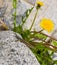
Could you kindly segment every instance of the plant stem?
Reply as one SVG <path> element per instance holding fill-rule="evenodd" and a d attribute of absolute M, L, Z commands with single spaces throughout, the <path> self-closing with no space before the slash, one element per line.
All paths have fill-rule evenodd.
<path fill-rule="evenodd" d="M 20 37 L 15 34 L 17 39 L 19 39 L 15 41 L 18 42 L 18 41 L 22 42 L 28 47 L 34 49 L 35 47 L 31 44 L 25 40 L 20 38 Z"/>
<path fill-rule="evenodd" d="M 13 5 L 14 11 L 13 15 L 14 19 L 14 29 L 16 26 L 16 12 L 17 4 L 17 0 L 13 0 Z"/>
<path fill-rule="evenodd" d="M 52 51 L 57 52 L 57 47 L 50 44 L 48 43 L 48 44 L 46 44 L 44 43 L 44 44 L 42 44 L 44 46 L 50 49 L 50 50 L 52 50 Z M 30 42 L 31 44 L 35 46 L 39 45 L 40 43 L 37 42 Z M 52 46 L 50 47 L 50 46 Z M 52 48 L 51 48 L 52 47 Z"/>
<path fill-rule="evenodd" d="M 53 40 L 57 41 L 57 39 L 53 38 L 53 37 L 41 32 L 33 31 L 30 32 L 33 33 L 39 33 L 44 35 L 48 37 Z"/>
<path fill-rule="evenodd" d="M 34 8 L 33 6 L 31 9 L 31 11 L 28 16 L 25 20 L 25 22 L 22 22 L 21 26 L 23 26 L 26 21 Z"/>
<path fill-rule="evenodd" d="M 16 27 L 16 11 L 15 9 L 14 16 L 14 27 Z"/>
<path fill-rule="evenodd" d="M 0 23 L 3 25 L 0 26 L 4 28 L 2 29 L 9 30 L 8 26 L 0 19 Z"/>
<path fill-rule="evenodd" d="M 36 12 L 36 13 L 31 26 L 29 30 L 31 30 L 34 24 L 38 11 L 38 8 Z"/>

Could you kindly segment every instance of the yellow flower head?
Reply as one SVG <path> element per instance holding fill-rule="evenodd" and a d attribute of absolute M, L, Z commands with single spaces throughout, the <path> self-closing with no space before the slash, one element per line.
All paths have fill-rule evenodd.
<path fill-rule="evenodd" d="M 45 30 L 49 32 L 51 32 L 54 28 L 54 24 L 52 20 L 45 18 L 43 18 L 40 23 L 40 27 L 41 27 Z"/>
<path fill-rule="evenodd" d="M 36 4 L 40 6 L 43 6 L 44 5 L 43 2 L 39 1 L 39 3 L 37 0 Z"/>

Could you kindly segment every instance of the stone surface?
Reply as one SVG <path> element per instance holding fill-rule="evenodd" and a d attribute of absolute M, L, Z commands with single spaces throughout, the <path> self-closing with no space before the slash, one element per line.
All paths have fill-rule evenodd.
<path fill-rule="evenodd" d="M 3 18 L 6 11 L 6 7 L 1 7 L 0 10 L 0 19 L 2 16 Z"/>
<path fill-rule="evenodd" d="M 0 32 L 0 65 L 40 65 L 35 57 L 28 47 L 23 43 L 19 41 L 17 42 L 16 43 L 17 38 L 15 37 L 15 33 L 11 31 L 4 31 Z"/>
<path fill-rule="evenodd" d="M 23 0 L 26 2 L 34 6 L 36 1 L 37 0 Z"/>
<path fill-rule="evenodd" d="M 4 17 L 7 7 L 5 3 L 5 0 L 0 0 L 0 18 L 3 17 Z"/>
<path fill-rule="evenodd" d="M 4 6 L 3 5 L 3 0 L 0 0 L 0 7 Z"/>

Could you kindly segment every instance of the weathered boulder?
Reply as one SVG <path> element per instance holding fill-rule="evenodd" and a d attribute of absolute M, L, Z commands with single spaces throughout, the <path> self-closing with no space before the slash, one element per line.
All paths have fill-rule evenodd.
<path fill-rule="evenodd" d="M 14 36 L 16 36 L 14 32 L 10 31 L 4 31 L 0 32 L 0 65 L 40 65 L 35 57 L 29 48 L 23 43 L 19 41 L 17 41 L 18 39 Z"/>

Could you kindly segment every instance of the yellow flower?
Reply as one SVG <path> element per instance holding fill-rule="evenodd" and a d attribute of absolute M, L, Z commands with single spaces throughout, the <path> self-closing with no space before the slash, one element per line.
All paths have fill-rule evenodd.
<path fill-rule="evenodd" d="M 43 18 L 40 23 L 40 26 L 45 30 L 49 32 L 51 32 L 54 28 L 54 24 L 52 20 L 45 18 Z"/>
<path fill-rule="evenodd" d="M 43 2 L 39 1 L 39 3 L 37 0 L 36 4 L 40 6 L 43 6 L 44 5 Z"/>

